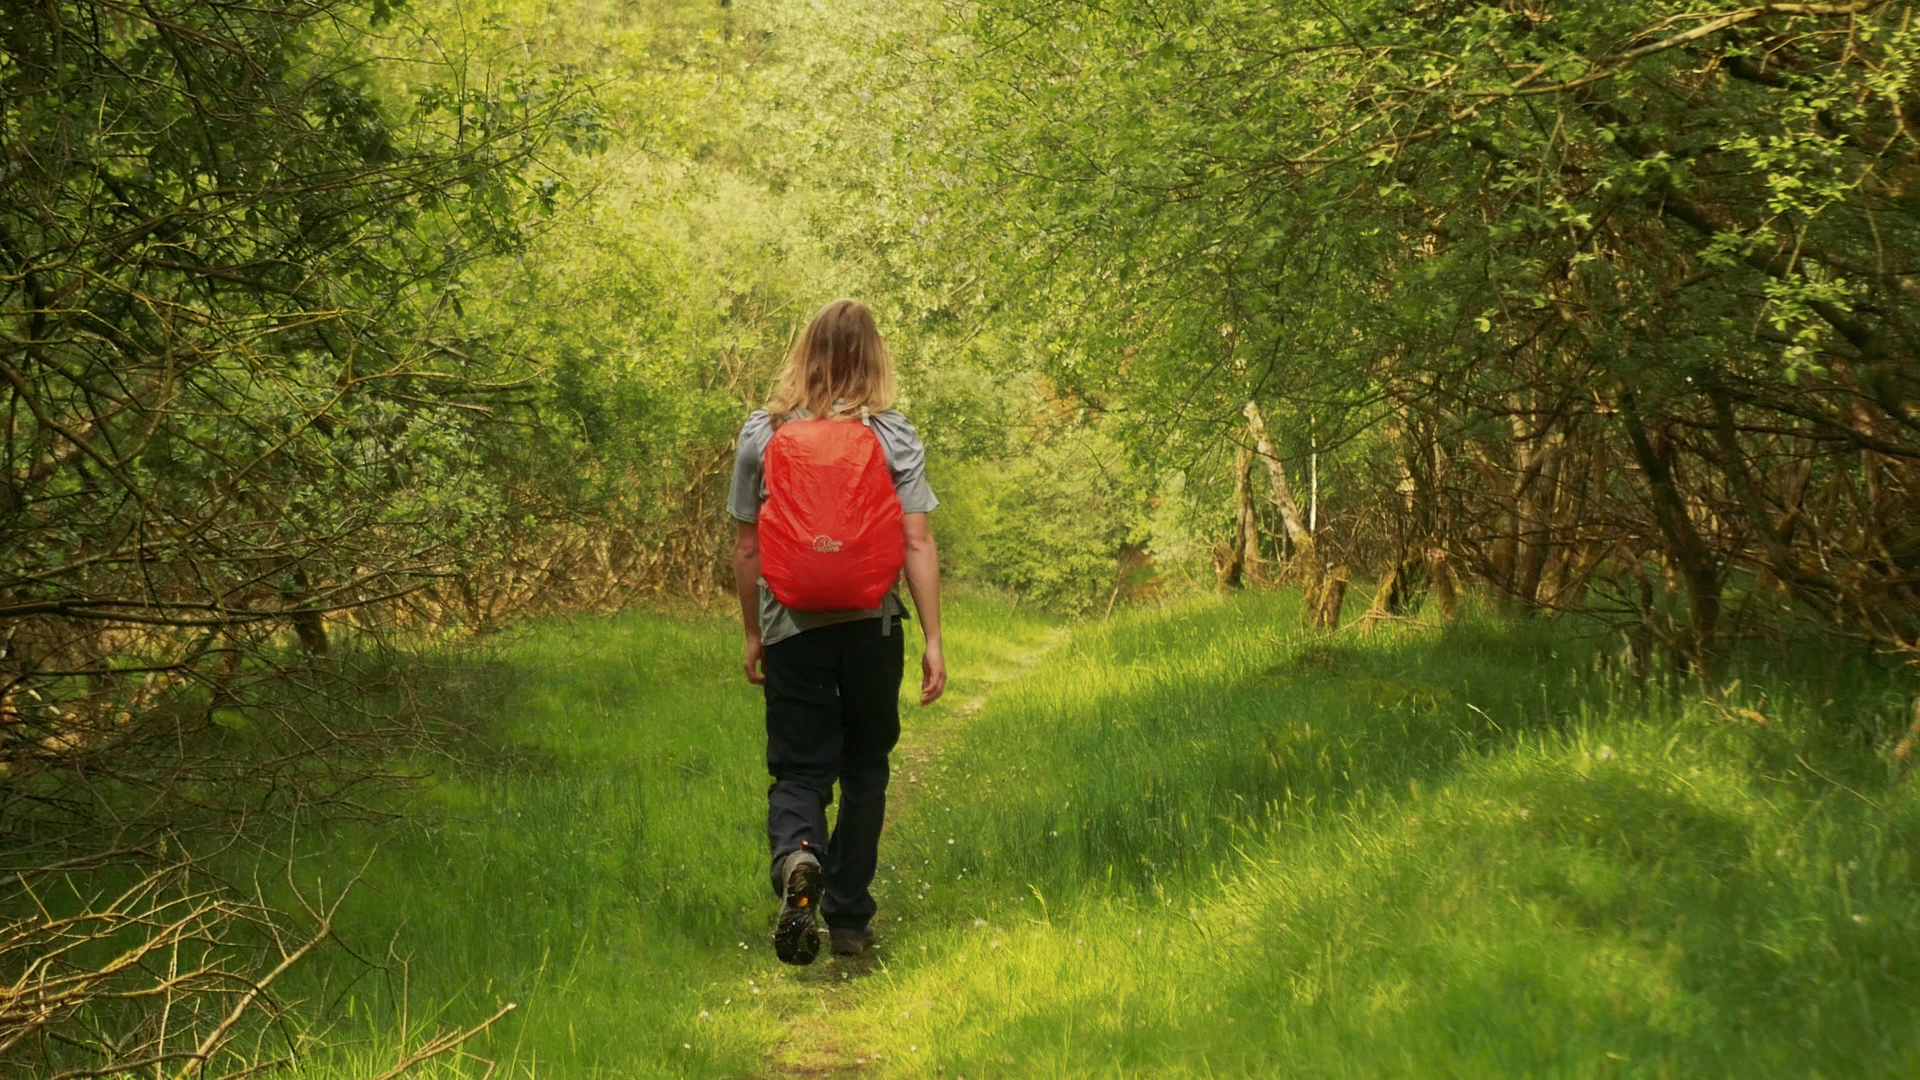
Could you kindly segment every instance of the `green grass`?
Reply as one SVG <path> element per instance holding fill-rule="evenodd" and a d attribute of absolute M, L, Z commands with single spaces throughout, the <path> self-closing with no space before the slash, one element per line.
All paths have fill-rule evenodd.
<path fill-rule="evenodd" d="M 897 839 L 933 889 L 904 922 L 901 964 L 865 1014 L 877 1050 L 911 1076 L 1896 1076 L 1920 1071 L 1920 886 L 1910 854 L 1920 834 L 1920 804 L 1871 752 L 1906 705 L 1897 681 L 1861 676 L 1843 707 L 1776 710 L 1767 727 L 1700 701 L 1662 699 L 1611 684 L 1593 665 L 1594 647 L 1551 625 L 1472 626 L 1450 633 L 1316 639 L 1290 632 L 1297 611 L 1285 597 L 1252 597 L 1130 617 L 1077 633 L 1071 649 L 990 706 L 949 750 L 966 768 L 949 774 L 936 824 Z"/>
<path fill-rule="evenodd" d="M 1804 675 L 1791 658 L 1745 664 L 1746 684 L 1724 705 L 1616 684 L 1569 627 L 1477 620 L 1459 628 L 1317 638 L 1297 632 L 1297 604 L 1283 594 L 1200 600 L 1070 628 L 986 596 L 961 594 L 948 607 L 951 692 L 935 709 L 908 710 L 897 823 L 883 842 L 878 958 L 786 970 L 770 956 L 760 821 L 765 786 L 757 693 L 740 680 L 732 625 L 639 614 L 533 627 L 446 701 L 472 715 L 456 762 L 409 796 L 403 822 L 309 837 L 301 873 L 340 880 L 373 854 L 343 920 L 343 937 L 365 954 L 405 958 L 379 974 L 337 957 L 302 976 L 334 1008 L 337 1051 L 310 1060 L 307 1076 L 374 1076 L 394 1061 L 403 996 L 412 1033 L 480 1018 L 505 999 L 521 1006 L 471 1047 L 513 1077 L 813 1076 L 844 1069 L 880 1076 L 1893 1076 L 1920 1073 L 1920 799 L 1882 758 L 1912 687 L 1864 665 Z M 428 1070 L 480 1076 L 479 1062 L 449 1059 Z"/>
<path fill-rule="evenodd" d="M 394 807 L 405 816 L 376 826 L 338 825 L 301 842 L 298 879 L 321 893 L 359 874 L 339 919 L 343 943 L 386 967 L 372 972 L 343 952 L 302 972 L 293 996 L 330 1003 L 336 1049 L 313 1057 L 308 1075 L 376 1076 L 432 1030 L 478 1021 L 509 1000 L 519 1007 L 469 1049 L 517 1076 L 741 1076 L 762 1071 L 766 1052 L 784 1037 L 786 1004 L 746 1009 L 789 975 L 767 946 L 774 906 L 764 887 L 764 744 L 759 692 L 740 675 L 737 624 L 638 614 L 545 623 L 440 676 L 434 692 L 463 737 L 407 764 L 432 778 L 406 790 Z M 973 698 L 1044 645 L 1055 624 L 1038 615 L 962 592 L 949 602 L 946 621 L 953 678 L 944 702 L 904 713 L 908 732 L 941 729 Z M 427 1069 L 478 1075 L 479 1063 L 447 1059 Z"/>
<path fill-rule="evenodd" d="M 361 976 L 338 1008 L 372 1021 L 376 1041 L 391 1042 L 403 1009 L 433 1009 L 441 1027 L 477 1021 L 508 1000 L 519 1007 L 472 1049 L 511 1068 L 508 1075 L 633 1075 L 632 1062 L 652 1063 L 638 1075 L 736 1075 L 754 1066 L 758 1042 L 685 1051 L 694 1019 L 684 1003 L 756 962 L 737 942 L 760 935 L 764 904 L 752 888 L 763 843 L 754 807 L 763 794 L 755 694 L 737 674 L 737 632 L 718 622 L 700 623 L 639 614 L 617 619 L 585 618 L 536 626 L 499 651 L 447 705 L 468 734 L 435 767 L 433 779 L 404 792 L 403 819 L 374 828 L 338 827 L 303 852 L 302 868 L 331 865 L 336 875 L 367 865 L 340 918 L 343 940 L 364 956 L 394 958 L 379 978 Z M 393 1064 L 393 1049 L 380 1045 L 326 1058 L 324 1074 L 371 1075 Z M 321 974 L 336 981 L 362 974 L 343 956 Z"/>

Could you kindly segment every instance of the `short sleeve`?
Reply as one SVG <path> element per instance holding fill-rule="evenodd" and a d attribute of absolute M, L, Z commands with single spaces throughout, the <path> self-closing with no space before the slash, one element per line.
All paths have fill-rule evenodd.
<path fill-rule="evenodd" d="M 734 470 L 727 502 L 728 511 L 738 522 L 757 522 L 763 498 L 763 459 L 766 446 L 772 434 L 770 419 L 763 409 L 751 414 L 739 435 Z"/>
<path fill-rule="evenodd" d="M 903 513 L 927 513 L 940 505 L 927 482 L 925 472 L 925 450 L 911 422 L 898 412 L 890 410 L 872 417 L 872 427 L 883 443 Z"/>

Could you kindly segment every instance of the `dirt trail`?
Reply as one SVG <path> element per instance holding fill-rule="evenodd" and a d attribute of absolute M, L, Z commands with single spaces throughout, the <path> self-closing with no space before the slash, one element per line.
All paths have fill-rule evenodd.
<path fill-rule="evenodd" d="M 889 929 L 884 908 L 875 925 L 881 948 L 853 961 L 836 958 L 823 946 L 820 957 L 809 967 L 786 971 L 771 985 L 765 986 L 767 1002 L 789 1026 L 790 1036 L 768 1053 L 764 1078 L 806 1078 L 858 1075 L 885 1062 L 848 1042 L 852 1035 L 834 1020 L 835 1014 L 851 1011 L 860 977 L 873 972 L 885 961 L 885 939 Z M 933 723 L 906 723 L 893 756 L 893 776 L 889 788 L 887 827 L 891 831 L 912 814 L 924 779 L 937 764 L 947 742 L 982 710 L 997 687 L 1026 673 L 1069 636 L 1069 628 L 1060 626 L 1048 634 L 1035 649 L 1016 655 L 1009 666 L 991 675 L 971 697 Z"/>

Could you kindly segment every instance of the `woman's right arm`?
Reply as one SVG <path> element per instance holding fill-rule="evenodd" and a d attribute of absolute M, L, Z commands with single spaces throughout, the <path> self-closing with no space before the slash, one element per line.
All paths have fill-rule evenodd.
<path fill-rule="evenodd" d="M 765 681 L 761 665 L 763 653 L 759 615 L 758 581 L 760 573 L 760 550 L 757 527 L 762 479 L 762 455 L 770 433 L 770 424 L 764 411 L 757 411 L 750 415 L 738 438 L 735 467 L 728 496 L 728 509 L 737 524 L 733 561 L 736 590 L 741 609 L 745 639 L 743 662 L 748 681 L 757 685 Z"/>
<path fill-rule="evenodd" d="M 761 665 L 764 651 L 759 616 L 758 580 L 760 575 L 760 552 L 757 533 L 757 522 L 738 521 L 733 556 L 733 568 L 737 595 L 741 610 L 745 637 L 743 662 L 748 682 L 758 685 L 764 682 L 765 677 Z"/>

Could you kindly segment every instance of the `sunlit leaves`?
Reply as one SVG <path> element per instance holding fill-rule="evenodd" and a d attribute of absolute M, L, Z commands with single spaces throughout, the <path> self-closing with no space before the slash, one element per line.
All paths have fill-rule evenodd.
<path fill-rule="evenodd" d="M 1279 397 L 1277 428 L 1298 433 L 1311 415 L 1352 431 L 1387 416 L 1393 432 L 1428 431 L 1385 476 L 1422 454 L 1463 455 L 1514 496 L 1462 496 L 1460 548 L 1532 512 L 1524 491 L 1543 473 L 1535 448 L 1580 433 L 1597 461 L 1633 426 L 1637 463 L 1664 490 L 1635 492 L 1614 474 L 1579 481 L 1609 501 L 1604 530 L 1638 514 L 1629 535 L 1660 537 L 1661 558 L 1686 563 L 1707 624 L 1719 601 L 1713 560 L 1749 566 L 1778 557 L 1740 546 L 1772 529 L 1759 507 L 1794 506 L 1804 489 L 1744 487 L 1736 508 L 1724 492 L 1765 468 L 1738 460 L 1747 445 L 1818 474 L 1832 445 L 1874 431 L 1875 446 L 1911 457 L 1914 385 L 1890 360 L 1915 348 L 1910 282 L 1920 250 L 1910 125 L 1916 46 L 1905 5 L 1707 11 L 1663 2 L 1516 5 L 1219 3 L 1035 4 L 985 0 L 970 25 L 978 44 L 967 85 L 974 139 L 959 170 L 976 184 L 975 228 L 999 236 L 998 265 L 1028 296 L 1064 382 L 1157 435 L 1178 422 L 1223 434 L 1244 398 Z M 1821 604 L 1879 573 L 1888 589 L 1913 575 L 1889 565 L 1800 596 Z M 1830 525 L 1835 534 L 1897 528 L 1876 509 Z M 1481 550 L 1495 579 L 1511 571 L 1517 538 Z M 1659 455 L 1680 453 L 1693 476 L 1684 491 Z M 1717 430 L 1714 440 L 1681 438 L 1673 431 Z M 1697 543 L 1694 519 L 1720 532 Z"/>

